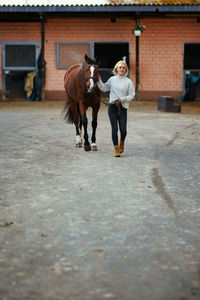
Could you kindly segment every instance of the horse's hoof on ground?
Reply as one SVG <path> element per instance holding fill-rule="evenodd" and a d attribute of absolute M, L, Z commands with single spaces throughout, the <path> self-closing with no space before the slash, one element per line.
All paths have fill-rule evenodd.
<path fill-rule="evenodd" d="M 82 147 L 82 143 L 76 143 L 76 148 L 81 148 Z"/>
<path fill-rule="evenodd" d="M 91 145 L 92 152 L 93 151 L 98 151 L 98 149 L 95 143 Z"/>
<path fill-rule="evenodd" d="M 76 146 L 77 148 L 81 148 L 82 146 L 82 140 L 80 135 L 77 135 L 76 138 Z"/>
<path fill-rule="evenodd" d="M 84 145 L 85 152 L 86 151 L 90 151 L 91 149 L 90 143 L 89 145 Z"/>

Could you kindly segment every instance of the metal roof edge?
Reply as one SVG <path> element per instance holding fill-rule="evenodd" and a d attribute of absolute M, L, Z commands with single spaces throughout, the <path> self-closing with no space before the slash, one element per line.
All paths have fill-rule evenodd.
<path fill-rule="evenodd" d="M 111 12 L 111 13 L 115 12 L 119 13 L 144 12 L 190 12 L 194 13 L 195 12 L 200 12 L 200 5 L 185 5 L 181 6 L 174 5 L 168 6 L 148 5 L 150 6 L 142 5 L 137 5 L 115 6 L 8 6 L 2 5 L 4 6 L 0 6 L 0 12 L 4 12 L 8 13 L 12 12 L 19 13 L 24 13 L 28 12 L 41 13 L 41 12 L 46 13 L 60 13 L 64 12 L 69 13 L 107 13 Z"/>
<path fill-rule="evenodd" d="M 52 12 L 81 12 L 79 13 L 88 12 L 131 12 L 144 11 L 148 11 L 152 12 L 156 10 L 157 6 L 151 5 L 153 6 L 143 6 L 140 5 L 136 6 L 0 6 L 0 12 Z"/>
<path fill-rule="evenodd" d="M 200 12 L 200 5 L 194 5 L 196 6 L 190 5 L 186 6 L 186 5 L 182 6 L 178 6 L 180 7 L 174 6 L 160 6 L 159 8 L 159 12 L 192 12 L 192 13 L 196 12 Z"/>

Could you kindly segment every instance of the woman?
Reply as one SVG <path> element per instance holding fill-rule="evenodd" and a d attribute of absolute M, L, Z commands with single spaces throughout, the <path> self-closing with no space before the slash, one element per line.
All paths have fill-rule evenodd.
<path fill-rule="evenodd" d="M 97 83 L 100 90 L 104 92 L 110 91 L 109 104 L 108 109 L 108 113 L 111 125 L 112 131 L 112 139 L 114 147 L 114 157 L 120 157 L 120 155 L 124 150 L 124 144 L 127 132 L 127 110 L 129 107 L 129 102 L 135 97 L 135 92 L 133 84 L 131 80 L 127 77 L 128 73 L 128 69 L 127 64 L 123 61 L 119 61 L 115 66 L 113 70 L 114 76 L 110 77 L 106 83 L 103 83 L 100 78 Z M 120 132 L 120 146 L 118 143 L 118 125 Z"/>

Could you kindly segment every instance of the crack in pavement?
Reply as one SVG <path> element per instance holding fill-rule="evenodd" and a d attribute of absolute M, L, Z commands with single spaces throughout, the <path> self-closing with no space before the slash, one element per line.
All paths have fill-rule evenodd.
<path fill-rule="evenodd" d="M 185 129 L 189 129 L 195 126 L 199 126 L 199 124 L 196 123 L 189 125 L 183 128 Z"/>
<path fill-rule="evenodd" d="M 173 137 L 169 140 L 165 147 L 168 147 L 172 145 L 176 140 L 180 134 L 179 132 L 176 132 Z"/>
<path fill-rule="evenodd" d="M 156 155 L 153 157 L 157 158 L 162 155 L 165 151 L 166 147 L 168 147 L 172 145 L 173 145 L 173 144 L 179 136 L 181 134 L 178 132 L 177 131 L 174 135 L 163 148 L 164 149 L 160 149 L 162 150 Z"/>
<path fill-rule="evenodd" d="M 174 144 L 174 143 L 180 135 L 180 132 L 176 132 L 174 135 L 168 142 L 165 146 L 163 146 L 161 150 L 158 154 L 154 155 L 154 157 L 155 159 L 159 157 L 164 153 L 166 148 Z M 185 127 L 184 129 L 186 130 L 196 126 L 200 126 L 198 125 L 200 124 L 194 123 L 192 124 L 191 124 Z"/>
<path fill-rule="evenodd" d="M 169 194 L 167 193 L 164 182 L 163 181 L 161 176 L 160 176 L 157 168 L 153 168 L 152 171 L 152 182 L 154 185 L 156 189 L 158 194 L 164 199 L 170 209 L 173 211 L 176 216 L 178 216 L 176 210 L 174 206 L 173 200 Z"/>

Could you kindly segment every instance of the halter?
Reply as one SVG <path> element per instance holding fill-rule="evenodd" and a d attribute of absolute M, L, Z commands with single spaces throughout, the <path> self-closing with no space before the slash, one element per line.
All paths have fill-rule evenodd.
<path fill-rule="evenodd" d="M 93 93 L 98 100 L 99 98 L 99 102 L 100 100 L 104 105 L 108 106 L 110 104 L 106 102 L 100 97 L 99 96 L 96 92 L 95 89 Z M 88 64 L 84 62 L 82 64 L 82 68 L 84 71 L 85 73 L 85 69 Z M 94 87 L 96 87 L 98 79 L 97 81 L 94 81 Z M 87 80 L 92 78 L 93 79 L 92 77 L 88 77 L 90 78 L 86 78 L 85 81 L 86 83 L 87 81 Z"/>
<path fill-rule="evenodd" d="M 95 81 L 94 77 L 90 76 L 91 77 L 86 77 L 85 80 L 86 83 L 89 79 L 93 79 L 94 83 L 94 87 L 95 87 L 98 80 L 96 79 Z M 88 66 L 88 64 L 84 62 L 82 65 L 82 68 L 86 74 L 86 66 Z"/>

